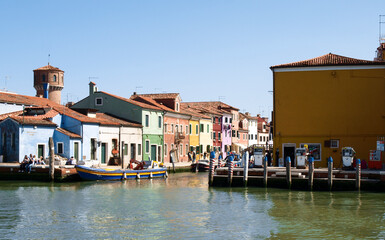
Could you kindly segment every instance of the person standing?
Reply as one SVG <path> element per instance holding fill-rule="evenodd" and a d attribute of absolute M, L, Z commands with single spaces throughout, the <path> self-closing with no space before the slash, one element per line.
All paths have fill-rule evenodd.
<path fill-rule="evenodd" d="M 193 154 L 193 159 L 192 163 L 195 163 L 196 161 L 196 153 L 194 149 L 192 156 Z"/>

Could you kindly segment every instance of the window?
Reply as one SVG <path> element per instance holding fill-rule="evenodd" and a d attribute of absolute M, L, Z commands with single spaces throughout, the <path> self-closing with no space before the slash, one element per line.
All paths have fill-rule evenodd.
<path fill-rule="evenodd" d="M 180 156 L 183 156 L 183 146 L 184 145 L 180 144 L 180 149 L 179 147 L 180 151 Z"/>
<path fill-rule="evenodd" d="M 257 134 L 255 134 L 255 140 L 258 140 Z"/>
<path fill-rule="evenodd" d="M 251 134 L 248 136 L 252 139 L 250 140 L 253 140 L 253 136 L 255 135 Z"/>
<path fill-rule="evenodd" d="M 174 124 L 171 124 L 171 133 L 174 133 Z"/>
<path fill-rule="evenodd" d="M 229 122 L 232 123 L 232 118 L 229 118 Z"/>
<path fill-rule="evenodd" d="M 160 116 L 158 116 L 158 128 L 161 128 L 162 126 L 162 117 Z"/>
<path fill-rule="evenodd" d="M 227 117 L 224 118 L 225 121 L 223 122 L 227 123 Z"/>
<path fill-rule="evenodd" d="M 263 141 L 265 142 L 266 141 L 266 137 L 264 135 L 263 137 Z"/>
<path fill-rule="evenodd" d="M 6 143 L 6 134 L 4 131 L 2 134 L 2 145 L 3 149 Z"/>
<path fill-rule="evenodd" d="M 57 80 L 57 76 L 55 74 L 53 77 L 53 81 L 56 82 Z"/>
<path fill-rule="evenodd" d="M 150 143 L 149 139 L 148 141 L 147 139 L 145 142 L 145 152 L 148 153 L 149 153 Z"/>
<path fill-rule="evenodd" d="M 175 131 L 177 134 L 178 130 L 178 125 L 175 125 Z"/>
<path fill-rule="evenodd" d="M 339 148 L 339 140 L 335 139 L 331 139 L 333 140 L 330 140 L 330 148 Z"/>
<path fill-rule="evenodd" d="M 213 140 L 216 140 L 216 134 L 217 133 L 213 132 Z"/>
<path fill-rule="evenodd" d="M 215 123 L 215 117 L 212 117 L 212 122 Z"/>
<path fill-rule="evenodd" d="M 171 148 L 170 151 L 174 149 L 174 144 L 171 144 Z"/>
<path fill-rule="evenodd" d="M 168 152 L 167 148 L 167 144 L 165 144 L 164 147 L 164 155 L 167 156 L 167 152 Z"/>
<path fill-rule="evenodd" d="M 176 103 L 176 111 L 180 112 L 179 111 L 179 103 Z"/>
<path fill-rule="evenodd" d="M 218 139 L 220 142 L 221 138 L 221 134 L 222 133 L 218 132 Z"/>
<path fill-rule="evenodd" d="M 15 133 L 12 133 L 11 136 L 11 146 L 14 151 L 16 147 L 16 140 Z"/>
<path fill-rule="evenodd" d="M 262 136 L 260 136 L 260 142 L 262 142 Z"/>
<path fill-rule="evenodd" d="M 63 149 L 63 143 L 62 142 L 58 142 L 57 145 L 57 154 L 63 154 L 64 150 Z"/>
<path fill-rule="evenodd" d="M 189 152 L 188 144 L 186 144 L 185 147 L 185 153 L 187 156 L 188 150 Z"/>
<path fill-rule="evenodd" d="M 220 124 L 222 121 L 222 119 L 220 118 L 218 118 Z"/>
<path fill-rule="evenodd" d="M 207 133 L 209 133 L 209 124 L 207 124 Z"/>
<path fill-rule="evenodd" d="M 186 124 L 186 132 L 185 132 L 187 136 L 189 129 L 188 131 L 189 128 Z"/>
<path fill-rule="evenodd" d="M 204 132 L 204 124 L 200 124 L 200 131 L 201 133 Z"/>
<path fill-rule="evenodd" d="M 193 133 L 192 132 L 192 126 L 193 125 L 189 124 L 189 134 Z"/>
<path fill-rule="evenodd" d="M 198 125 L 194 125 L 196 126 L 196 135 L 198 135 L 199 130 L 198 129 Z"/>
<path fill-rule="evenodd" d="M 96 154 L 97 146 L 97 142 L 95 138 L 91 138 L 90 144 L 91 146 L 90 145 L 91 149 L 90 147 L 91 151 L 90 154 L 91 160 L 96 160 Z"/>
<path fill-rule="evenodd" d="M 235 137 L 235 130 L 232 130 L 232 137 Z"/>
<path fill-rule="evenodd" d="M 164 124 L 164 132 L 167 133 L 167 124 Z"/>
<path fill-rule="evenodd" d="M 141 155 L 142 149 L 141 144 L 138 144 L 138 155 Z"/>
<path fill-rule="evenodd" d="M 95 98 L 95 105 L 98 106 L 102 106 L 103 104 L 103 98 L 97 97 L 99 98 Z"/>
<path fill-rule="evenodd" d="M 128 155 L 128 144 L 124 144 L 123 154 L 126 155 Z"/>
<path fill-rule="evenodd" d="M 149 115 L 145 115 L 145 127 L 149 127 Z"/>
<path fill-rule="evenodd" d="M 180 125 L 180 133 L 183 133 L 183 125 Z"/>

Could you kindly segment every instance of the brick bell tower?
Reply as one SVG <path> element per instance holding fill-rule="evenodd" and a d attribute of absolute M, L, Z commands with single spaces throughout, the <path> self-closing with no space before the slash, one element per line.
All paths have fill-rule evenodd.
<path fill-rule="evenodd" d="M 34 87 L 36 90 L 36 97 L 43 97 L 55 102 L 59 104 L 61 103 L 61 91 L 64 86 L 64 72 L 58 68 L 52 66 L 48 64 L 49 65 L 33 70 L 34 74 Z"/>

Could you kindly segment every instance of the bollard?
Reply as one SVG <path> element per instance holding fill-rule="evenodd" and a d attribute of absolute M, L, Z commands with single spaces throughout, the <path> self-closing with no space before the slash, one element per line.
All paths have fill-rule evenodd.
<path fill-rule="evenodd" d="M 138 172 L 136 178 L 139 179 L 140 179 L 140 174 Z"/>
<path fill-rule="evenodd" d="M 359 190 L 360 190 L 361 180 L 361 161 L 362 160 L 358 159 L 356 161 L 356 189 Z"/>
<path fill-rule="evenodd" d="M 209 186 L 212 186 L 214 174 L 214 159 L 212 158 L 210 159 L 209 168 Z"/>
<path fill-rule="evenodd" d="M 233 168 L 234 164 L 232 161 L 229 163 L 228 170 L 228 184 L 231 188 L 232 183 L 233 173 Z"/>
<path fill-rule="evenodd" d="M 153 173 L 151 171 L 149 177 L 150 179 L 153 178 Z"/>
<path fill-rule="evenodd" d="M 124 171 L 122 179 L 123 180 L 127 179 L 126 174 L 126 172 Z"/>
<path fill-rule="evenodd" d="M 264 186 L 267 187 L 268 173 L 267 165 L 268 163 L 268 158 L 266 157 L 265 156 L 263 164 L 264 174 L 263 172 L 264 176 Z"/>
<path fill-rule="evenodd" d="M 292 183 L 291 174 L 291 160 L 289 156 L 287 157 L 286 158 L 286 177 L 287 183 L 289 190 L 291 187 L 291 181 Z"/>
<path fill-rule="evenodd" d="M 246 151 L 244 154 L 244 162 L 243 160 L 244 165 L 244 169 L 243 176 L 244 186 L 247 186 L 248 178 L 248 170 L 249 160 L 248 162 L 249 157 L 249 153 Z"/>
<path fill-rule="evenodd" d="M 328 186 L 330 191 L 332 190 L 333 180 L 333 161 L 332 157 L 329 157 L 328 160 Z"/>
<path fill-rule="evenodd" d="M 51 136 L 49 139 L 49 177 L 50 181 L 53 181 L 54 179 L 54 146 L 53 139 Z"/>
<path fill-rule="evenodd" d="M 312 190 L 313 189 L 313 185 L 314 169 L 314 159 L 313 157 L 309 157 L 309 165 L 308 180 L 308 184 L 309 190 Z"/>

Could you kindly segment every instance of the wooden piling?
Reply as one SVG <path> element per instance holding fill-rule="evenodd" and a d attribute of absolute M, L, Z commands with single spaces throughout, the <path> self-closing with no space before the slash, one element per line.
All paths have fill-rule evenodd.
<path fill-rule="evenodd" d="M 356 189 L 359 190 L 360 190 L 361 180 L 361 161 L 362 160 L 358 159 L 356 161 Z"/>
<path fill-rule="evenodd" d="M 249 155 L 248 151 L 247 150 L 244 154 L 243 158 L 244 162 L 243 160 L 244 165 L 243 180 L 244 186 L 247 186 L 248 179 L 248 175 Z"/>
<path fill-rule="evenodd" d="M 290 190 L 292 181 L 291 174 L 291 160 L 289 156 L 287 157 L 286 158 L 286 178 L 288 187 Z"/>
<path fill-rule="evenodd" d="M 308 184 L 309 190 L 312 190 L 313 189 L 313 185 L 314 169 L 314 159 L 313 157 L 309 157 L 309 165 L 308 180 Z"/>
<path fill-rule="evenodd" d="M 214 174 L 214 159 L 210 158 L 209 169 L 209 186 L 212 186 Z"/>
<path fill-rule="evenodd" d="M 332 190 L 333 180 L 333 161 L 332 157 L 329 157 L 328 160 L 328 187 L 330 191 Z"/>
<path fill-rule="evenodd" d="M 267 187 L 268 175 L 268 171 L 267 167 L 268 161 L 267 157 L 264 158 L 263 166 L 264 172 L 263 171 L 264 181 L 264 186 Z"/>
<path fill-rule="evenodd" d="M 228 184 L 231 188 L 232 183 L 233 173 L 233 168 L 234 164 L 232 161 L 229 163 L 228 170 Z"/>
<path fill-rule="evenodd" d="M 49 180 L 52 181 L 54 180 L 54 146 L 53 139 L 51 136 L 49 139 Z"/>

